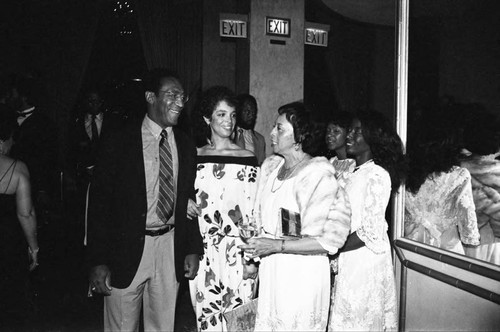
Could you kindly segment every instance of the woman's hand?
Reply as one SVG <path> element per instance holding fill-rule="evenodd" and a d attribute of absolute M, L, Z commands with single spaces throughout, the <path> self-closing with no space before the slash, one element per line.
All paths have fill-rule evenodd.
<path fill-rule="evenodd" d="M 192 199 L 190 199 L 188 200 L 187 211 L 187 218 L 192 220 L 198 218 L 196 217 L 201 216 L 201 209 L 199 205 L 195 203 Z"/>
<path fill-rule="evenodd" d="M 33 250 L 30 248 L 28 248 L 30 260 L 29 271 L 33 271 L 39 264 L 38 263 L 38 256 L 39 248 Z"/>
<path fill-rule="evenodd" d="M 281 240 L 265 238 L 252 238 L 248 240 L 248 244 L 244 245 L 240 245 L 239 248 L 250 254 L 250 258 L 263 257 L 276 253 L 280 252 L 281 248 Z"/>

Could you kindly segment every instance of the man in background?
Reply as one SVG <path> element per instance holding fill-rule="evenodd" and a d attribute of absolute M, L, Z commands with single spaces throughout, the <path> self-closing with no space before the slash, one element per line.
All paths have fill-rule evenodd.
<path fill-rule="evenodd" d="M 237 126 L 235 134 L 235 143 L 242 148 L 252 151 L 255 155 L 258 161 L 260 166 L 266 157 L 265 148 L 265 140 L 263 136 L 254 129 L 257 117 L 257 101 L 251 94 L 240 94 L 238 97 L 237 120 Z"/>

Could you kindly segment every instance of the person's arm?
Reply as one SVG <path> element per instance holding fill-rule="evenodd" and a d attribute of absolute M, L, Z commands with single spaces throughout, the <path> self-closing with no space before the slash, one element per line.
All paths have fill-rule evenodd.
<path fill-rule="evenodd" d="M 478 246 L 480 243 L 480 237 L 475 206 L 473 197 L 470 172 L 464 168 L 458 170 L 458 176 L 463 179 L 457 188 L 458 194 L 456 208 L 456 213 L 458 217 L 458 228 L 462 244 L 466 246 Z"/>
<path fill-rule="evenodd" d="M 388 226 L 385 217 L 385 212 L 390 198 L 391 188 L 391 182 L 389 174 L 379 166 L 365 175 L 366 180 L 364 188 L 359 194 L 362 195 L 363 206 L 360 209 L 360 226 L 355 231 L 357 236 L 366 246 L 370 250 L 375 253 L 381 253 L 385 251 L 387 247 L 384 241 L 387 231 Z"/>
<path fill-rule="evenodd" d="M 248 240 L 248 244 L 239 246 L 242 249 L 249 253 L 252 256 L 249 258 L 264 257 L 272 254 L 281 253 L 311 255 L 327 253 L 327 250 L 323 248 L 317 240 L 313 238 L 291 239 L 286 240 L 282 239 L 256 238 L 252 238 Z"/>
<path fill-rule="evenodd" d="M 22 228 L 29 247 L 29 252 L 31 260 L 29 269 L 32 270 L 38 265 L 38 256 L 39 248 L 37 238 L 37 225 L 36 216 L 31 197 L 31 189 L 28 170 L 25 164 L 19 161 L 16 166 L 19 176 L 16 191 L 16 200 L 17 216 Z"/>

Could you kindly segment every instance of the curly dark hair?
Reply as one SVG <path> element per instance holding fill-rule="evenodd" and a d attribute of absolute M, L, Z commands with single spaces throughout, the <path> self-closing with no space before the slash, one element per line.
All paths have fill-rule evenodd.
<path fill-rule="evenodd" d="M 477 155 L 488 155 L 498 152 L 500 147 L 500 123 L 498 118 L 496 115 L 489 112 L 480 104 L 466 104 L 459 106 L 464 109 L 464 116 L 462 117 L 463 125 L 463 131 L 461 131 L 462 142 L 464 147 L 469 151 Z"/>
<path fill-rule="evenodd" d="M 347 130 L 351 125 L 353 119 L 353 115 L 349 112 L 345 111 L 341 111 L 339 112 L 334 114 L 332 119 L 328 121 L 327 125 L 332 124 L 338 126 Z"/>
<path fill-rule="evenodd" d="M 459 134 L 460 129 L 447 123 L 445 119 L 437 120 L 433 122 L 423 122 L 419 125 L 415 135 L 408 145 L 409 171 L 407 182 L 407 189 L 413 193 L 417 193 L 421 186 L 431 174 L 435 173 L 448 172 L 454 166 L 459 164 L 460 149 Z"/>
<path fill-rule="evenodd" d="M 391 123 L 381 112 L 373 111 L 360 111 L 353 118 L 359 120 L 361 124 L 363 133 L 363 138 L 370 147 L 374 163 L 382 167 L 389 173 L 391 180 L 391 186 L 393 191 L 397 190 L 401 183 L 405 180 L 407 171 L 407 164 L 406 157 L 403 152 L 403 145 L 401 140 Z"/>
<path fill-rule="evenodd" d="M 17 123 L 17 118 L 14 112 L 9 110 L 5 110 L 4 112 L 3 109 L 0 113 L 0 140 L 1 140 L 5 141 L 13 137 L 14 133 L 17 128 L 18 124 Z"/>
<path fill-rule="evenodd" d="M 291 123 L 293 129 L 295 142 L 301 144 L 303 151 L 312 156 L 317 155 L 319 144 L 324 136 L 324 132 L 311 121 L 310 113 L 303 102 L 296 101 L 279 107 L 278 112 L 279 115 L 285 115 L 286 119 Z"/>
<path fill-rule="evenodd" d="M 230 106 L 236 108 L 238 103 L 235 93 L 230 89 L 224 86 L 214 86 L 204 91 L 196 107 L 195 124 L 196 145 L 199 147 L 203 146 L 207 144 L 207 140 L 211 139 L 211 132 L 210 128 L 205 122 L 204 118 L 211 119 L 213 113 L 220 102 L 225 101 Z"/>

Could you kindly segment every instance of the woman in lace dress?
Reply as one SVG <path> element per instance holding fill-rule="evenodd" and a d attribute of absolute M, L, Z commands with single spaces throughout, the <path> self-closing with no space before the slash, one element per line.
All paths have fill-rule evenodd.
<path fill-rule="evenodd" d="M 329 327 L 329 331 L 396 330 L 398 325 L 396 289 L 389 238 L 387 233 L 388 225 L 385 219 L 385 213 L 392 190 L 396 190 L 404 176 L 405 164 L 401 141 L 387 119 L 377 112 L 359 113 L 352 123 L 347 136 L 347 151 L 356 161 L 356 170 L 346 176 L 345 188 L 351 207 L 351 230 L 345 246 L 339 254 L 338 271 L 335 282 Z"/>
<path fill-rule="evenodd" d="M 249 244 L 241 247 L 253 256 L 261 258 L 259 270 L 259 300 L 255 331 L 325 331 L 328 317 L 330 294 L 330 278 L 328 253 L 334 254 L 343 245 L 348 233 L 349 225 L 349 208 L 335 178 L 334 170 L 325 157 L 312 158 L 310 154 L 316 146 L 312 128 L 308 115 L 302 103 L 296 102 L 281 107 L 271 135 L 271 142 L 275 155 L 266 159 L 262 166 L 256 202 L 257 221 L 261 228 L 261 237 L 249 239 Z"/>
<path fill-rule="evenodd" d="M 257 187 L 258 165 L 257 160 L 253 153 L 238 146 L 230 139 L 235 126 L 236 118 L 235 108 L 236 102 L 234 94 L 226 87 L 213 87 L 204 92 L 199 107 L 199 120 L 203 122 L 205 130 L 199 129 L 208 143 L 198 149 L 198 164 L 195 184 L 197 204 L 190 203 L 189 209 L 196 208 L 197 219 L 204 244 L 204 255 L 201 259 L 198 275 L 190 284 L 192 299 L 196 314 L 198 331 L 227 331 L 223 313 L 230 311 L 251 299 L 253 294 L 253 279 L 243 281 L 243 262 L 239 245 L 243 243 L 239 237 L 238 224 L 251 216 Z"/>
<path fill-rule="evenodd" d="M 461 166 L 467 169 L 471 175 L 472 192 L 480 235 L 480 245 L 476 247 L 464 247 L 466 255 L 495 264 L 500 266 L 500 156 L 500 130 L 500 126 L 498 118 L 492 114 L 475 110 L 471 114 L 473 119 L 468 119 L 464 132 L 464 156 L 461 161 Z"/>
<path fill-rule="evenodd" d="M 468 170 L 459 166 L 459 148 L 456 129 L 437 121 L 434 125 L 426 124 L 419 130 L 419 134 L 407 149 L 410 159 L 410 170 L 406 186 L 405 207 L 405 222 L 404 233 L 406 237 L 416 241 L 459 253 L 464 254 L 464 245 L 477 246 L 479 242 L 479 235 L 471 184 L 471 177 Z"/>
<path fill-rule="evenodd" d="M 347 132 L 352 120 L 352 115 L 347 112 L 341 112 L 336 114 L 335 118 L 328 123 L 326 130 L 326 136 L 325 136 L 327 147 L 330 153 L 334 153 L 335 155 L 329 159 L 330 163 L 335 167 L 336 177 L 338 179 L 346 172 L 353 172 L 355 165 L 355 159 L 347 158 L 346 141 Z"/>

